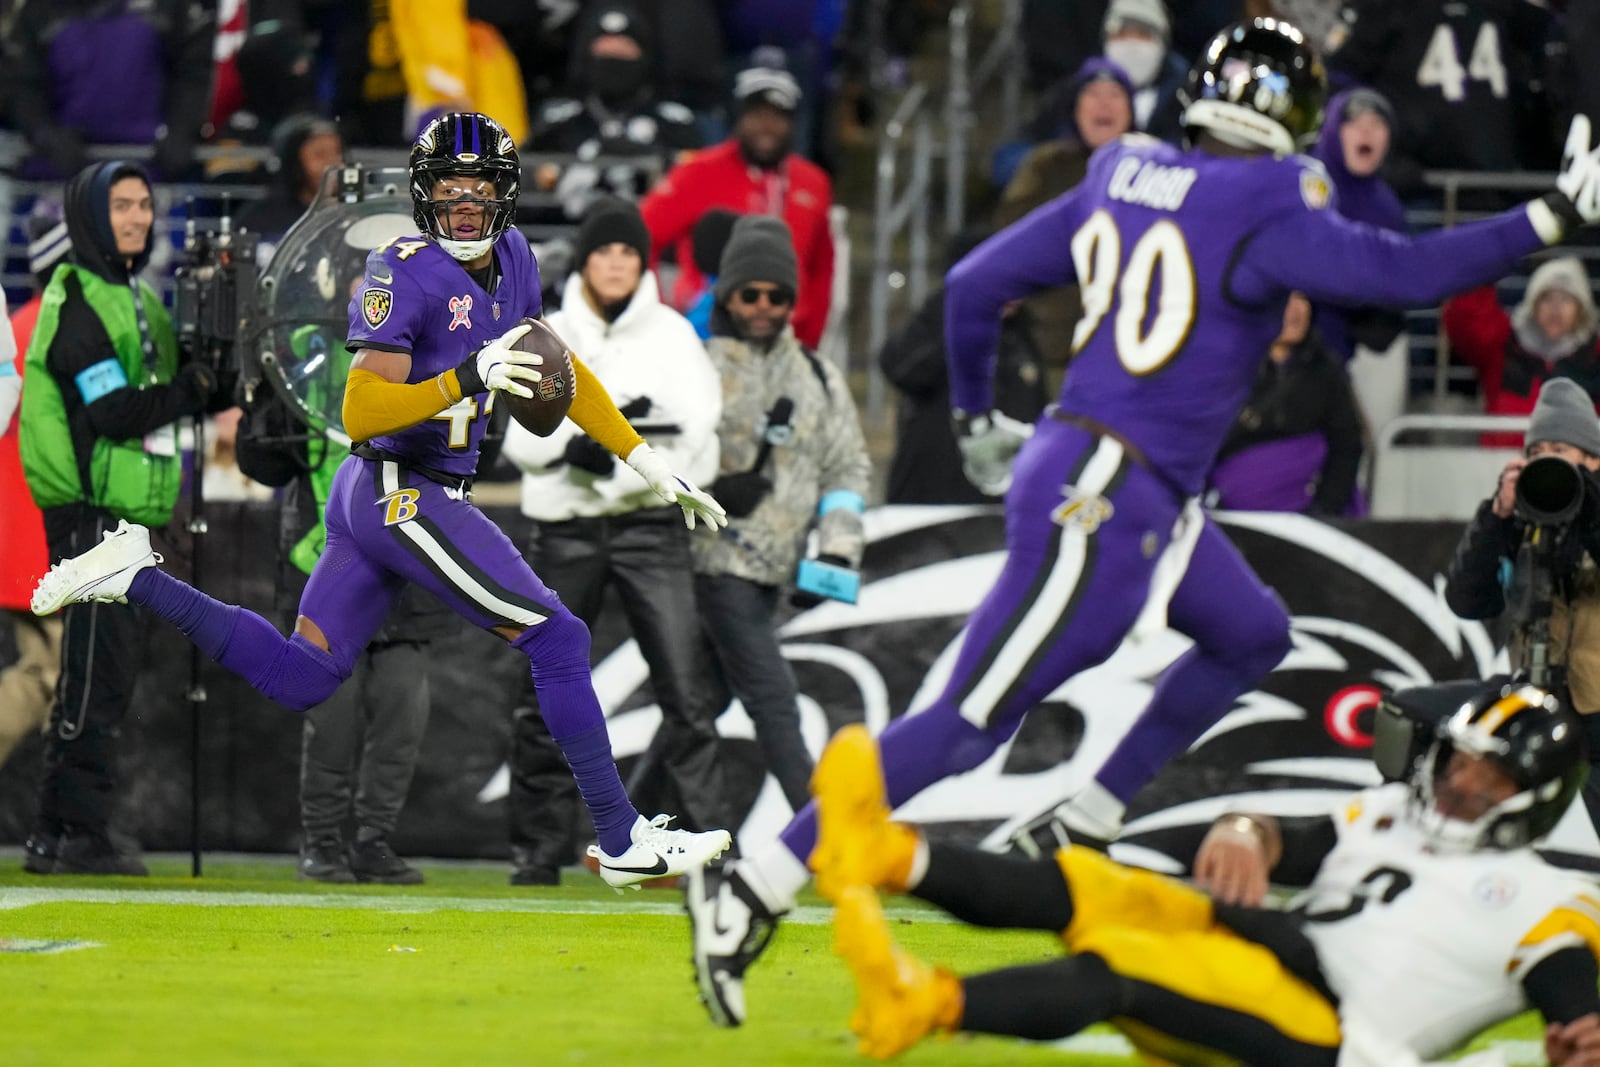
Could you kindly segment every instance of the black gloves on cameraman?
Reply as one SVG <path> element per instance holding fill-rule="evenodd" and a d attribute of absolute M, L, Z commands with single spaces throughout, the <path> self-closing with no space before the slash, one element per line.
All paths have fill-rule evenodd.
<path fill-rule="evenodd" d="M 771 491 L 773 487 L 772 481 L 758 471 L 753 470 L 722 475 L 710 487 L 712 494 L 723 507 L 729 516 L 735 518 L 745 518 L 754 511 Z"/>

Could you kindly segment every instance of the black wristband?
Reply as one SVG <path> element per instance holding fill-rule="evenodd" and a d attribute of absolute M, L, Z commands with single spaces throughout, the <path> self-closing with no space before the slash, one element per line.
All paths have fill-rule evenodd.
<path fill-rule="evenodd" d="M 461 393 L 463 398 L 488 391 L 477 366 L 477 352 L 464 361 L 456 368 L 456 372 Z"/>
<path fill-rule="evenodd" d="M 1570 197 L 1559 191 L 1552 191 L 1539 199 L 1563 222 L 1564 236 L 1569 236 L 1585 223 Z"/>

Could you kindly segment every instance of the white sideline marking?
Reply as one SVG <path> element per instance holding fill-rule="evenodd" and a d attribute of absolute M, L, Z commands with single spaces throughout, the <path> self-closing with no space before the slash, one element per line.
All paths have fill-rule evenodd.
<path fill-rule="evenodd" d="M 1135 1056 L 1134 1047 L 1120 1034 L 1101 1031 L 1079 1034 L 1063 1040 L 1049 1043 L 1050 1047 L 1066 1052 L 1084 1055 L 1117 1056 Z M 1529 1040 L 1508 1040 L 1493 1043 L 1487 1048 L 1501 1052 L 1511 1064 L 1545 1064 L 1543 1043 Z"/>
<path fill-rule="evenodd" d="M 448 911 L 566 915 L 604 915 L 613 914 L 683 916 L 681 902 L 641 900 L 592 901 L 551 898 L 504 898 L 316 893 L 312 894 L 167 890 L 120 890 L 20 887 L 4 887 L 0 889 L 0 911 L 53 903 L 133 904 L 206 907 L 230 907 L 331 908 L 402 913 Z M 783 921 L 807 925 L 821 925 L 831 922 L 832 909 L 818 906 L 800 906 L 786 915 Z M 944 924 L 955 922 L 949 916 L 934 911 L 890 908 L 885 910 L 891 917 Z"/>

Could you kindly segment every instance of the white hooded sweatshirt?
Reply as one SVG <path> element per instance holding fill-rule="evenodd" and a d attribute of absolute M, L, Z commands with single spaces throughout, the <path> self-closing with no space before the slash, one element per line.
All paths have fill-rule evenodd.
<path fill-rule="evenodd" d="M 655 276 L 646 270 L 627 308 L 609 324 L 585 300 L 581 276 L 575 272 L 565 282 L 561 309 L 546 316 L 546 321 L 597 377 L 620 409 L 644 396 L 651 400 L 649 413 L 629 420 L 677 474 L 703 487 L 717 476 L 719 460 L 718 427 L 722 409 L 721 382 L 705 347 L 688 320 L 661 302 Z M 663 507 L 662 501 L 633 470 L 615 458 L 611 475 L 602 477 L 570 466 L 562 458 L 568 442 L 581 432 L 569 418 L 550 437 L 538 438 L 514 421 L 508 423 L 503 451 L 523 471 L 521 511 L 537 521 L 560 521 Z"/>

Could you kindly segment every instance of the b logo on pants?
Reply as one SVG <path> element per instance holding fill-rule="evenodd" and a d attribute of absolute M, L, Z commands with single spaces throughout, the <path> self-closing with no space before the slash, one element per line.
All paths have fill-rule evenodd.
<path fill-rule="evenodd" d="M 417 504 L 420 494 L 419 490 L 407 488 L 398 490 L 383 497 L 377 502 L 385 506 L 384 526 L 389 526 L 408 521 L 416 517 L 419 511 Z"/>

